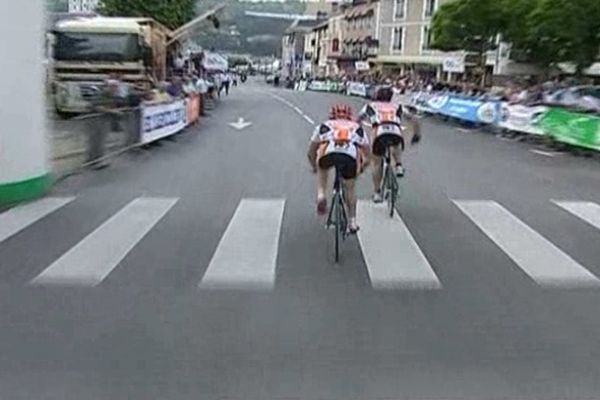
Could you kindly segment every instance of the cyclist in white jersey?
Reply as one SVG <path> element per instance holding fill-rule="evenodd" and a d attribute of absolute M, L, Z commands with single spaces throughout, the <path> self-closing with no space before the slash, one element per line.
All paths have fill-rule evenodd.
<path fill-rule="evenodd" d="M 326 193 L 329 170 L 335 167 L 339 168 L 345 188 L 345 194 L 348 210 L 350 233 L 355 233 L 359 230 L 356 221 L 356 203 L 355 182 L 357 177 L 362 171 L 369 152 L 369 140 L 361 125 L 352 120 L 352 109 L 346 105 L 334 105 L 330 112 L 330 119 L 317 126 L 311 138 L 307 155 L 314 172 L 318 174 L 317 193 L 317 211 L 321 216 L 327 213 L 327 200 Z"/>
<path fill-rule="evenodd" d="M 359 114 L 359 120 L 368 122 L 372 127 L 371 137 L 372 149 L 373 171 L 372 175 L 374 188 L 373 201 L 379 203 L 383 201 L 381 190 L 381 184 L 383 176 L 383 166 L 382 159 L 385 154 L 386 147 L 390 147 L 391 153 L 391 157 L 397 176 L 404 176 L 405 171 L 402 162 L 401 156 L 405 146 L 405 137 L 402 124 L 403 110 L 401 105 L 392 103 L 393 91 L 392 87 L 382 87 L 376 92 L 375 101 L 366 105 Z M 411 140 L 414 144 L 420 140 L 420 134 L 416 128 Z"/>

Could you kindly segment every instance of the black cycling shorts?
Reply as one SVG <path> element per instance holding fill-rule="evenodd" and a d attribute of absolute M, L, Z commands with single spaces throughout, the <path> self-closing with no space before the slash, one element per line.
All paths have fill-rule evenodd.
<path fill-rule="evenodd" d="M 394 147 L 395 146 L 401 145 L 404 150 L 404 141 L 403 137 L 398 135 L 392 134 L 383 134 L 376 137 L 373 144 L 372 149 L 374 155 L 377 156 L 382 157 L 385 155 L 385 151 L 386 147 L 390 146 Z"/>
<path fill-rule="evenodd" d="M 341 153 L 330 153 L 324 155 L 318 160 L 318 164 L 319 168 L 326 170 L 337 166 L 339 168 L 341 176 L 347 180 L 356 178 L 358 174 L 358 169 L 357 160 L 349 155 Z"/>

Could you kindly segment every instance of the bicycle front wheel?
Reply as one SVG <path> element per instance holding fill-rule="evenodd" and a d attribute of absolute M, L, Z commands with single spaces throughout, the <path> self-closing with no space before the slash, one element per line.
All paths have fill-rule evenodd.
<path fill-rule="evenodd" d="M 388 211 L 389 211 L 390 218 L 393 218 L 395 210 L 398 193 L 398 184 L 397 179 L 393 170 L 390 166 L 388 166 L 385 173 L 387 186 L 386 188 L 387 194 Z"/>
<path fill-rule="evenodd" d="M 334 247 L 335 263 L 338 263 L 340 258 L 341 234 L 341 227 L 343 224 L 341 217 L 339 196 L 335 196 L 333 205 L 334 209 L 333 211 L 334 219 Z"/>

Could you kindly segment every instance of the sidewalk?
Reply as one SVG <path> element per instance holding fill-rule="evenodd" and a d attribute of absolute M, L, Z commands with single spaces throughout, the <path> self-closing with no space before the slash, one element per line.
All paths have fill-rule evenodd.
<path fill-rule="evenodd" d="M 70 172 L 78 168 L 87 161 L 87 153 L 89 129 L 90 121 L 78 119 L 62 119 L 54 114 L 50 114 L 47 119 L 51 166 L 53 173 L 59 176 Z M 125 132 L 110 132 L 107 137 L 107 150 L 116 148 L 121 146 L 125 139 Z"/>

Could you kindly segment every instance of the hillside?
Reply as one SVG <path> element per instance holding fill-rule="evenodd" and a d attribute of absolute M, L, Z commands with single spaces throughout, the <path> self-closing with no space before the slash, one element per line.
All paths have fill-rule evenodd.
<path fill-rule="evenodd" d="M 221 17 L 221 26 L 218 31 L 212 30 L 207 33 L 202 33 L 194 39 L 205 48 L 214 48 L 230 52 L 245 53 L 256 55 L 264 55 L 279 54 L 282 34 L 291 23 L 291 20 L 283 20 L 249 17 L 245 15 L 245 11 L 303 14 L 306 4 L 298 1 L 276 2 L 253 2 L 233 0 L 199 0 L 198 5 L 198 12 L 200 13 L 218 4 L 225 3 L 227 6 Z"/>

